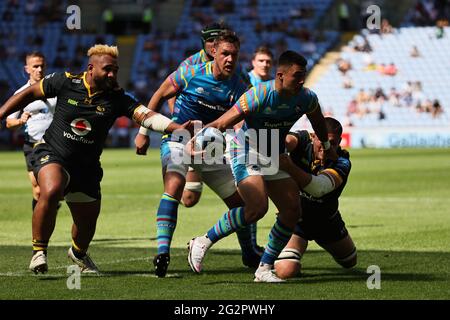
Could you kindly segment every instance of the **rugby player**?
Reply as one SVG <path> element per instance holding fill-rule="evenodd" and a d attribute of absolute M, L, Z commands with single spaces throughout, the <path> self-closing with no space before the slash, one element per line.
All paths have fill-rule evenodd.
<path fill-rule="evenodd" d="M 285 148 L 285 138 L 291 127 L 303 114 L 307 115 L 318 137 L 323 144 L 327 157 L 336 158 L 336 154 L 330 149 L 324 118 L 321 111 L 316 94 L 303 86 L 306 74 L 306 58 L 292 51 L 285 51 L 279 58 L 275 80 L 266 82 L 250 89 L 243 95 L 233 107 L 222 116 L 208 125 L 223 131 L 244 120 L 242 131 L 230 142 L 231 161 L 232 171 L 235 178 L 238 190 L 246 206 L 233 208 L 224 214 L 214 226 L 203 236 L 193 238 L 189 244 L 188 261 L 192 270 L 197 273 L 202 271 L 204 257 L 208 249 L 216 242 L 244 226 L 257 221 L 265 215 L 268 209 L 268 198 L 269 196 L 279 210 L 279 214 L 269 236 L 269 240 L 259 266 L 255 273 L 255 282 L 284 282 L 271 271 L 275 260 L 290 238 L 301 213 L 298 198 L 299 189 L 295 182 L 287 173 L 277 169 L 274 174 L 259 163 L 253 163 L 246 159 L 251 159 L 251 153 L 259 153 L 250 146 L 246 145 L 247 140 L 245 134 L 249 129 L 268 129 L 269 137 L 277 130 L 279 134 L 278 149 L 271 152 L 283 153 Z M 271 147 L 271 139 L 267 142 Z"/>
<path fill-rule="evenodd" d="M 33 145 L 42 138 L 46 130 L 53 119 L 53 114 L 55 110 L 56 98 L 51 98 L 43 100 L 36 100 L 25 107 L 22 111 L 18 111 L 8 116 L 6 120 L 6 127 L 13 130 L 23 127 L 25 132 L 23 148 L 28 175 L 32 188 L 33 199 L 32 200 L 32 210 L 34 211 L 35 206 L 39 197 L 40 190 L 33 172 L 31 160 Z M 40 52 L 34 51 L 25 55 L 25 64 L 24 68 L 29 77 L 27 83 L 17 90 L 14 94 L 18 93 L 38 82 L 44 77 L 46 64 L 44 55 Z"/>
<path fill-rule="evenodd" d="M 252 86 L 256 86 L 263 82 L 265 82 L 273 79 L 271 75 L 271 71 L 273 60 L 273 55 L 269 48 L 264 46 L 261 46 L 256 49 L 253 55 L 252 62 L 252 70 L 248 73 Z"/>
<path fill-rule="evenodd" d="M 342 134 L 342 126 L 335 118 L 325 117 L 331 148 L 335 149 L 339 157 L 336 161 L 325 160 L 323 156 L 323 149 L 318 138 L 314 135 L 304 130 L 298 130 L 289 133 L 286 138 L 287 149 L 291 151 L 290 156 L 284 155 L 280 156 L 280 168 L 289 173 L 296 182 L 301 191 L 300 195 L 302 211 L 302 216 L 297 224 L 293 235 L 275 263 L 275 269 L 278 276 L 284 278 L 292 278 L 300 273 L 300 260 L 307 248 L 308 241 L 313 241 L 330 253 L 336 262 L 345 268 L 351 268 L 357 264 L 357 254 L 355 245 L 346 228 L 343 220 L 339 211 L 339 198 L 347 182 L 351 167 L 349 153 L 339 147 Z"/>
<path fill-rule="evenodd" d="M 215 38 L 212 52 L 214 60 L 193 66 L 185 65 L 180 67 L 165 80 L 150 100 L 148 107 L 152 110 L 158 111 L 165 101 L 177 95 L 173 116 L 174 121 L 180 123 L 189 120 L 199 120 L 206 124 L 218 118 L 231 108 L 240 96 L 246 91 L 249 86 L 235 71 L 239 54 L 240 44 L 239 38 L 232 32 L 227 30 L 222 32 Z M 229 165 L 221 163 L 211 165 L 201 164 L 192 164 L 173 160 L 183 158 L 185 146 L 188 141 L 174 141 L 175 137 L 168 135 L 163 137 L 161 148 L 161 159 L 163 171 L 164 191 L 157 212 L 157 254 L 154 259 L 155 274 L 159 277 L 165 277 L 170 261 L 170 246 L 177 222 L 178 208 L 183 191 L 189 166 L 193 167 L 201 176 L 203 180 L 224 202 L 230 208 L 242 206 L 242 200 L 237 192 Z M 259 262 L 259 255 L 250 250 L 243 250 L 243 254 L 253 254 L 253 260 Z"/>
<path fill-rule="evenodd" d="M 125 116 L 131 118 L 139 124 L 159 132 L 169 133 L 177 129 L 189 128 L 190 122 L 181 125 L 155 112 L 148 109 L 119 87 L 117 82 L 118 66 L 118 47 L 103 45 L 95 45 L 88 50 L 87 54 L 89 58 L 87 69 L 84 73 L 76 75 L 68 72 L 52 74 L 10 98 L 0 109 L 0 120 L 11 113 L 22 109 L 34 101 L 57 97 L 57 103 L 53 120 L 41 141 L 37 142 L 33 150 L 33 170 L 41 192 L 35 208 L 32 223 L 32 234 L 33 254 L 29 268 L 35 273 L 48 271 L 47 254 L 47 247 L 55 226 L 58 201 L 64 197 L 73 217 L 72 234 L 72 245 L 68 251 L 69 258 L 80 267 L 83 273 L 99 273 L 98 268 L 89 256 L 87 250 L 95 232 L 97 219 L 99 215 L 101 200 L 100 183 L 103 173 L 100 163 L 100 156 L 103 150 L 103 145 L 109 130 L 118 117 Z"/>

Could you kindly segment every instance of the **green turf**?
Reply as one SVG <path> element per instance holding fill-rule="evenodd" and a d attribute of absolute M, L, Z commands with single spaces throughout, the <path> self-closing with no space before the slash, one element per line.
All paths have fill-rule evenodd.
<path fill-rule="evenodd" d="M 191 209 L 180 207 L 178 225 L 173 242 L 172 259 L 168 277 L 164 279 L 154 278 L 150 262 L 155 252 L 155 214 L 162 188 L 158 153 L 154 150 L 146 157 L 138 157 L 130 150 L 106 150 L 102 159 L 105 174 L 102 184 L 103 202 L 96 235 L 90 249 L 92 255 L 103 272 L 101 277 L 81 277 L 81 290 L 70 290 L 66 287 L 68 262 L 65 254 L 70 242 L 71 216 L 65 204 L 60 210 L 49 250 L 49 274 L 34 277 L 27 269 L 30 257 L 31 219 L 31 191 L 24 167 L 23 155 L 19 152 L 0 152 L 0 299 L 296 299 L 450 299 L 450 198 L 450 149 L 432 149 L 352 150 L 353 169 L 346 189 L 341 198 L 341 211 L 358 249 L 358 266 L 352 270 L 343 270 L 325 253 L 313 244 L 303 259 L 303 276 L 279 285 L 253 283 L 252 271 L 242 266 L 236 238 L 233 234 L 217 244 L 209 251 L 205 261 L 205 272 L 200 275 L 193 274 L 187 265 L 185 244 L 192 237 L 204 233 L 226 209 L 210 189 L 205 191 L 199 204 Z M 378 265 L 381 270 L 381 290 L 369 290 L 366 285 L 368 275 L 365 270 L 371 265 Z M 274 218 L 274 210 L 272 206 L 270 211 L 258 225 L 258 242 L 264 245 Z"/>

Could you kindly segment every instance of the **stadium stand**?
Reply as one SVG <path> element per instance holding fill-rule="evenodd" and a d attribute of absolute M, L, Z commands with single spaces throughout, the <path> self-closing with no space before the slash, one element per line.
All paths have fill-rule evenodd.
<path fill-rule="evenodd" d="M 251 55 L 256 47 L 263 44 L 269 45 L 277 56 L 286 49 L 296 50 L 306 56 L 308 60 L 308 67 L 311 68 L 327 50 L 337 43 L 339 36 L 339 31 L 315 31 L 317 24 L 332 4 L 333 0 L 283 0 L 277 1 L 261 0 L 257 1 L 249 0 L 210 1 L 186 0 L 175 34 L 167 35 L 156 32 L 146 35 L 138 36 L 131 78 L 136 95 L 143 98 L 150 95 L 155 89 L 155 81 L 158 85 L 161 78 L 166 76 L 177 67 L 179 63 L 191 54 L 201 49 L 200 30 L 207 24 L 218 21 L 225 21 L 240 37 L 242 42 L 240 58 L 243 66 L 248 69 L 250 65 Z"/>
<path fill-rule="evenodd" d="M 365 30 L 355 36 L 340 52 L 341 60 L 320 78 L 313 88 L 320 98 L 322 106 L 347 126 L 364 127 L 448 126 L 450 122 L 449 111 L 450 92 L 444 88 L 450 80 L 450 62 L 447 57 L 450 47 L 449 27 L 444 28 L 445 37 L 437 38 L 436 27 L 403 27 L 386 34 L 373 34 Z M 346 61 L 346 67 L 342 68 L 342 61 Z"/>

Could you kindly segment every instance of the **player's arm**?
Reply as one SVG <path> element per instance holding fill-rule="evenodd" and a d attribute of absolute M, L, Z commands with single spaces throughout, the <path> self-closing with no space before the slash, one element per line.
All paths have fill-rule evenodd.
<path fill-rule="evenodd" d="M 171 98 L 176 96 L 178 88 L 175 86 L 170 76 L 168 76 L 153 95 L 150 100 L 148 104 L 148 109 L 154 112 L 159 112 L 164 102 Z M 141 137 L 138 138 L 138 136 L 148 135 L 148 130 L 143 125 L 139 131 L 138 135 L 136 136 L 135 143 L 137 138 L 138 142 L 147 138 Z"/>
<path fill-rule="evenodd" d="M 328 140 L 328 134 L 325 119 L 322 113 L 320 106 L 317 101 L 317 105 L 312 112 L 308 113 L 307 116 L 317 137 L 318 137 L 322 144 L 325 155 L 327 159 L 337 160 L 338 156 L 335 150 L 331 146 Z"/>
<path fill-rule="evenodd" d="M 224 131 L 227 129 L 234 128 L 232 127 L 242 121 L 245 117 L 245 114 L 240 112 L 236 107 L 232 107 L 220 117 L 214 121 L 205 126 L 208 127 L 214 127 L 220 130 L 220 131 Z"/>
<path fill-rule="evenodd" d="M 280 169 L 288 173 L 294 180 L 298 184 L 299 188 L 307 192 L 314 197 L 319 198 L 333 191 L 341 185 L 343 181 L 342 177 L 337 173 L 334 169 L 328 168 L 320 172 L 316 175 L 309 174 L 294 164 L 291 158 L 286 154 L 282 154 L 280 157 Z"/>
<path fill-rule="evenodd" d="M 180 125 L 180 124 L 174 122 L 165 116 L 157 112 L 151 110 L 140 104 L 134 111 L 133 116 L 133 120 L 140 125 L 145 128 L 154 131 L 164 133 L 171 133 L 178 129 L 186 129 L 187 124 Z"/>
<path fill-rule="evenodd" d="M 299 142 L 298 138 L 296 135 L 292 134 L 287 134 L 285 139 L 285 143 L 287 151 L 287 152 L 291 152 L 296 149 Z"/>
<path fill-rule="evenodd" d="M 0 109 L 0 121 L 9 115 L 17 111 L 24 109 L 27 105 L 36 100 L 46 98 L 40 84 L 42 83 L 40 82 L 34 84 L 26 89 L 14 95 L 8 99 Z"/>
<path fill-rule="evenodd" d="M 31 114 L 30 112 L 25 111 L 18 117 L 19 116 L 19 112 L 17 112 L 17 116 L 13 116 L 16 114 L 14 113 L 6 118 L 6 127 L 9 129 L 14 130 L 18 129 L 24 125 L 28 120 L 30 118 Z"/>
<path fill-rule="evenodd" d="M 207 125 L 207 127 L 214 127 L 222 131 L 224 131 L 231 128 L 240 122 L 245 119 L 246 116 L 258 109 L 258 105 L 257 101 L 261 101 L 254 98 L 257 94 L 253 87 L 243 93 L 233 107 L 216 120 Z"/>

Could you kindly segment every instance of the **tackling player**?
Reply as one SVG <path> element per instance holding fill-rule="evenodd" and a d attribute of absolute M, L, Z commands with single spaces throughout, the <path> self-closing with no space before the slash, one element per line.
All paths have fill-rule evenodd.
<path fill-rule="evenodd" d="M 100 183 L 103 173 L 100 163 L 100 156 L 109 130 L 118 117 L 125 116 L 131 118 L 139 124 L 159 132 L 171 132 L 176 129 L 186 128 L 190 123 L 180 125 L 163 116 L 148 109 L 119 87 L 117 82 L 118 64 L 118 47 L 103 45 L 96 45 L 87 51 L 89 59 L 87 71 L 77 75 L 66 72 L 52 74 L 10 98 L 0 109 L 0 120 L 11 113 L 22 109 L 34 101 L 57 97 L 57 103 L 53 120 L 40 142 L 36 143 L 33 152 L 33 168 L 41 193 L 35 208 L 32 221 L 32 233 L 33 255 L 29 267 L 31 271 L 44 273 L 48 270 L 47 257 L 47 247 L 55 226 L 58 201 L 64 197 L 72 214 L 73 221 L 72 230 L 72 245 L 68 251 L 69 258 L 80 267 L 83 273 L 99 273 L 98 268 L 86 252 L 94 235 L 100 210 L 101 198 Z"/>
<path fill-rule="evenodd" d="M 302 115 L 307 114 L 310 121 L 325 149 L 328 157 L 336 157 L 330 148 L 324 119 L 315 93 L 303 86 L 306 74 L 306 61 L 304 57 L 292 51 L 285 51 L 279 58 L 275 80 L 269 81 L 248 90 L 228 112 L 208 125 L 223 131 L 244 120 L 242 131 L 244 139 L 240 133 L 232 141 L 230 148 L 233 174 L 235 178 L 239 193 L 244 201 L 244 206 L 234 208 L 225 213 L 213 227 L 203 236 L 194 238 L 190 241 L 188 260 L 192 270 L 197 273 L 201 271 L 204 257 L 208 249 L 216 242 L 241 228 L 262 218 L 268 210 L 268 198 L 269 196 L 279 210 L 279 214 L 269 236 L 269 240 L 259 266 L 255 273 L 255 282 L 283 282 L 271 270 L 275 260 L 288 241 L 300 216 L 300 208 L 298 198 L 298 186 L 287 173 L 280 170 L 270 176 L 260 163 L 253 163 L 247 160 L 251 158 L 251 153 L 259 153 L 247 145 L 245 134 L 249 129 L 269 129 L 269 137 L 272 129 L 279 130 L 278 150 L 271 151 L 280 153 L 284 152 L 285 145 L 284 140 L 290 128 Z"/>
<path fill-rule="evenodd" d="M 280 168 L 289 173 L 296 182 L 301 190 L 300 194 L 302 211 L 302 216 L 297 224 L 293 235 L 275 262 L 275 269 L 278 276 L 282 278 L 288 278 L 296 276 L 300 270 L 300 260 L 307 248 L 308 242 L 313 240 L 333 256 L 336 262 L 345 268 L 351 268 L 357 264 L 357 255 L 356 248 L 349 234 L 339 211 L 339 197 L 345 187 L 351 168 L 351 163 L 349 159 L 349 153 L 339 147 L 342 133 L 342 126 L 335 118 L 325 117 L 331 148 L 335 149 L 339 157 L 336 161 L 332 161 L 324 159 L 322 147 L 318 138 L 314 135 L 310 135 L 307 131 L 301 130 L 289 133 L 286 138 L 287 147 L 290 151 L 290 156 L 284 155 L 280 156 Z"/>

